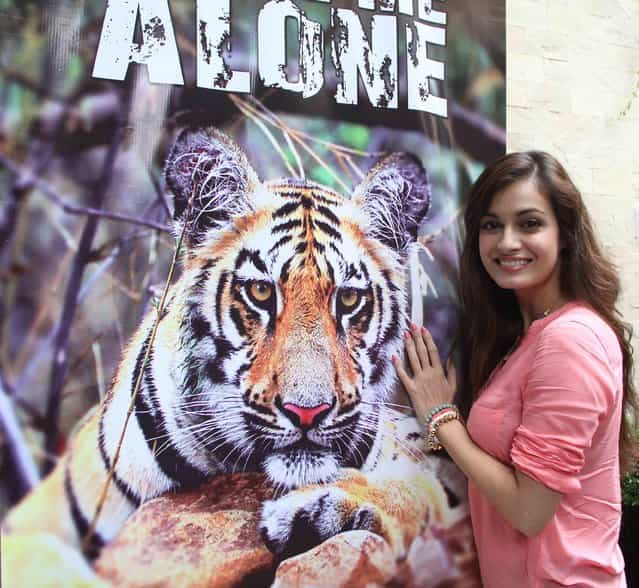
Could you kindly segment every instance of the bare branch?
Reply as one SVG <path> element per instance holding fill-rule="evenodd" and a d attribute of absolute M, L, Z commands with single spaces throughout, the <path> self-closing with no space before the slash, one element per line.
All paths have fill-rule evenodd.
<path fill-rule="evenodd" d="M 149 166 L 148 171 L 148 175 L 156 193 L 158 199 L 161 204 L 164 211 L 169 219 L 172 217 L 172 213 L 164 191 L 163 191 L 159 180 L 153 170 Z"/>
<path fill-rule="evenodd" d="M 72 204 L 57 192 L 45 181 L 35 176 L 32 172 L 24 169 L 7 157 L 0 155 L 0 163 L 10 171 L 21 178 L 23 185 L 35 187 L 41 191 L 45 196 L 58 205 L 67 213 L 79 215 L 85 215 L 91 217 L 99 217 L 108 219 L 152 228 L 167 233 L 171 232 L 170 228 L 166 225 L 149 220 L 143 219 L 120 213 L 89 207 L 83 207 Z"/>
<path fill-rule="evenodd" d="M 67 285 L 61 319 L 56 334 L 45 418 L 45 453 L 44 474 L 48 473 L 55 465 L 52 457 L 55 452 L 58 429 L 58 423 L 63 386 L 68 365 L 68 346 L 69 336 L 78 301 L 78 296 L 83 275 L 91 250 L 98 223 L 98 216 L 92 215 L 87 218 L 73 263 Z M 111 143 L 106 154 L 101 174 L 95 185 L 91 200 L 97 205 L 93 210 L 99 210 L 107 193 L 112 178 L 117 155 L 123 135 L 125 123 L 129 113 L 131 93 L 127 91 L 124 95 L 124 102 L 121 109 L 120 120 L 117 126 Z"/>
<path fill-rule="evenodd" d="M 490 162 L 503 154 L 506 146 L 506 133 L 504 129 L 477 113 L 469 110 L 451 100 L 449 104 L 449 114 L 453 133 L 459 147 L 465 151 L 475 159 L 484 162 Z"/>
<path fill-rule="evenodd" d="M 32 489 L 39 480 L 38 469 L 24 437 L 11 400 L 5 385 L 4 379 L 0 374 L 0 423 L 4 436 L 4 441 L 14 475 L 14 481 L 12 485 L 20 496 L 16 496 L 16 500 Z"/>

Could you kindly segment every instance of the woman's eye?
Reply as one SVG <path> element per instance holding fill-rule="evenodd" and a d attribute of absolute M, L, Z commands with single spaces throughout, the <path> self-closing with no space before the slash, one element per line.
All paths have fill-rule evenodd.
<path fill-rule="evenodd" d="M 535 229 L 541 226 L 541 222 L 537 219 L 533 218 L 529 219 L 526 219 L 522 224 L 525 229 Z"/>
<path fill-rule="evenodd" d="M 339 301 L 343 307 L 347 310 L 351 309 L 356 306 L 359 300 L 360 294 L 358 290 L 350 288 L 347 288 L 340 291 L 339 296 Z"/>
<path fill-rule="evenodd" d="M 273 293 L 273 287 L 270 283 L 262 281 L 258 281 L 254 282 L 250 282 L 248 290 L 250 295 L 255 301 L 262 303 L 267 302 L 271 297 Z"/>
<path fill-rule="evenodd" d="M 499 224 L 495 221 L 486 221 L 480 224 L 480 230 L 485 231 L 492 231 L 497 229 Z"/>

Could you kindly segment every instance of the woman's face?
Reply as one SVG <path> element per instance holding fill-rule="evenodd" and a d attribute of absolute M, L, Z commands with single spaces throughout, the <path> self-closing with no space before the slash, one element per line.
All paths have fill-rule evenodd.
<path fill-rule="evenodd" d="M 499 287 L 514 290 L 518 297 L 551 302 L 560 294 L 560 272 L 559 255 L 561 247 L 558 223 L 550 202 L 539 190 L 532 179 L 524 179 L 514 183 L 495 195 L 485 215 L 480 218 L 479 243 L 480 257 L 485 269 Z"/>

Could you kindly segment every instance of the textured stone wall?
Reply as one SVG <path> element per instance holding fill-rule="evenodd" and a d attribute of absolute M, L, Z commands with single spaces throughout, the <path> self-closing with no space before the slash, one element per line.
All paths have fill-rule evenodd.
<path fill-rule="evenodd" d="M 507 0 L 507 103 L 508 151 L 543 149 L 557 156 L 565 166 L 582 192 L 606 251 L 619 267 L 623 286 L 620 308 L 626 320 L 634 324 L 636 357 L 639 357 L 639 242 L 634 235 L 633 208 L 639 205 L 639 0 Z"/>

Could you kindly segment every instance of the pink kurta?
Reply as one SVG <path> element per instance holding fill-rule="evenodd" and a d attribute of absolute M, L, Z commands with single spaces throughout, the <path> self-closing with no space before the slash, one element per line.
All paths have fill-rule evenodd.
<path fill-rule="evenodd" d="M 622 359 L 620 347 L 613 331 L 596 313 L 581 304 L 569 303 L 547 317 L 533 322 L 517 348 L 502 368 L 496 371 L 473 406 L 468 421 L 468 432 L 478 445 L 498 459 L 562 494 L 556 513 L 541 533 L 530 538 L 513 528 L 469 482 L 469 495 L 472 520 L 484 587 L 489 588 L 576 586 L 597 588 L 626 586 L 623 559 L 618 545 L 621 511 L 618 443 L 622 411 Z"/>

